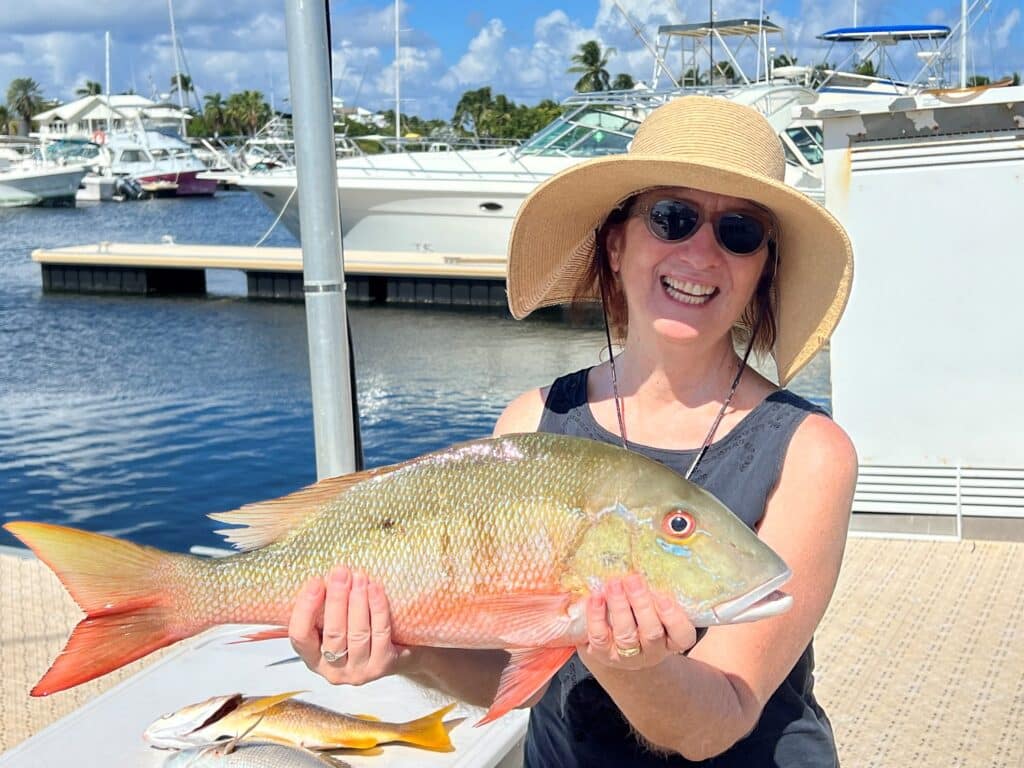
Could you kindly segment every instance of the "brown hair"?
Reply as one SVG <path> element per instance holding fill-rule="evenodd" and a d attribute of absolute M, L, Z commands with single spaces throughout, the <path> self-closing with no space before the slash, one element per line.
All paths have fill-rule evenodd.
<path fill-rule="evenodd" d="M 628 199 L 611 211 L 603 223 L 595 232 L 595 255 L 577 286 L 572 305 L 581 310 L 584 304 L 592 304 L 595 295 L 601 298 L 612 338 L 619 343 L 624 342 L 628 329 L 628 309 L 620 280 L 611 267 L 607 252 L 607 237 L 610 229 L 626 220 L 635 200 L 635 196 Z M 752 345 L 754 353 L 761 358 L 771 353 L 777 336 L 777 299 L 774 282 L 779 262 L 777 239 L 779 231 L 776 224 L 774 230 L 776 238 L 767 242 L 768 258 L 751 300 L 733 328 L 734 343 L 745 346 Z M 756 336 L 750 338 L 756 328 Z"/>

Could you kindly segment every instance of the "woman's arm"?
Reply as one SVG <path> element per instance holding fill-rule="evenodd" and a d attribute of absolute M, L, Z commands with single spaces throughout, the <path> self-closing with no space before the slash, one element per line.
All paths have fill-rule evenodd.
<path fill-rule="evenodd" d="M 759 528 L 759 536 L 788 563 L 794 575 L 783 589 L 794 597 L 793 607 L 783 615 L 753 623 L 711 628 L 686 657 L 665 654 L 662 636 L 685 633 L 685 626 L 672 606 L 661 607 L 643 584 L 624 580 L 625 588 L 613 593 L 606 589 L 609 621 L 597 607 L 588 612 L 590 643 L 579 649 L 580 656 L 638 733 L 658 748 L 680 753 L 693 761 L 723 753 L 754 728 L 767 701 L 789 673 L 809 643 L 834 590 L 842 558 L 857 470 L 856 452 L 845 433 L 828 418 L 814 414 L 803 421 L 791 441 L 779 479 Z M 646 649 L 635 659 L 620 659 L 609 641 L 627 649 L 639 645 Z"/>

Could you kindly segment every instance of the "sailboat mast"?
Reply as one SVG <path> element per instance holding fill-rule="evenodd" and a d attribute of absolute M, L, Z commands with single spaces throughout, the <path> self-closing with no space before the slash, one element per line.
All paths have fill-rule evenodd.
<path fill-rule="evenodd" d="M 964 89 L 967 85 L 967 45 L 968 27 L 967 23 L 968 13 L 968 5 L 967 0 L 961 0 L 961 37 L 960 41 L 961 45 L 960 56 L 960 87 Z"/>
<path fill-rule="evenodd" d="M 111 40 L 110 31 L 105 31 L 105 84 L 104 91 L 107 109 L 107 132 L 109 133 L 112 129 L 111 103 L 110 98 L 110 54 Z"/>
<path fill-rule="evenodd" d="M 181 120 L 181 133 L 182 137 L 187 136 L 187 126 L 184 114 L 184 108 L 183 85 L 181 81 L 181 70 L 174 18 L 173 9 L 173 0 L 168 0 L 168 6 L 170 22 L 171 38 L 175 68 L 175 81 L 177 88 L 178 101 L 180 110 L 182 115 Z"/>
<path fill-rule="evenodd" d="M 395 18 L 395 127 L 396 149 L 398 149 L 401 136 L 400 125 L 400 33 L 399 0 L 395 0 L 394 8 Z"/>

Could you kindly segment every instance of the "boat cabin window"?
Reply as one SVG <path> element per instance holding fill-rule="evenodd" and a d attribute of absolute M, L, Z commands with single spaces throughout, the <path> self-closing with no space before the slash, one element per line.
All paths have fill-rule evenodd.
<path fill-rule="evenodd" d="M 135 149 L 126 149 L 121 152 L 119 159 L 120 162 L 132 163 L 133 162 L 144 162 L 146 158 L 141 150 Z"/>
<path fill-rule="evenodd" d="M 816 125 L 809 125 L 789 128 L 785 131 L 809 164 L 815 165 L 823 163 L 823 136 L 821 127 Z"/>
<path fill-rule="evenodd" d="M 612 112 L 596 109 L 589 109 L 561 117 L 535 135 L 519 151 L 524 154 L 541 154 L 589 157 L 616 154 L 620 154 L 626 151 L 640 122 L 636 119 Z"/>

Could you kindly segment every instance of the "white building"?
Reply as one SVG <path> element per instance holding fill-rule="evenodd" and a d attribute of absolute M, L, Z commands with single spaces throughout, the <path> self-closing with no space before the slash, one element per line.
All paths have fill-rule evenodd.
<path fill-rule="evenodd" d="M 167 126 L 179 129 L 183 120 L 190 120 L 192 115 L 168 104 L 160 104 L 139 95 L 120 94 L 116 95 L 95 95 L 82 98 L 35 115 L 32 119 L 39 127 L 39 136 L 45 138 L 63 138 L 67 137 L 90 138 L 100 131 L 130 129 L 141 119 L 148 127 L 157 128 Z"/>

